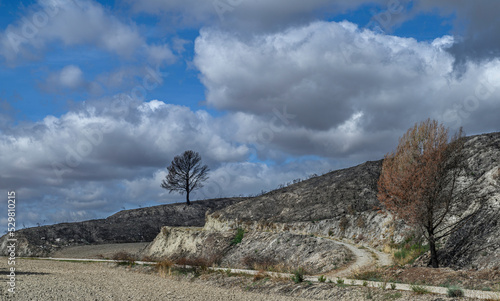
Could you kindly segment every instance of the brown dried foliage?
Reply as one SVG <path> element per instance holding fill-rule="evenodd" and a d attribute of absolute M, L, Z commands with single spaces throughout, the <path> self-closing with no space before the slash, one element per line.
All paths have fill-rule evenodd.
<path fill-rule="evenodd" d="M 428 119 L 408 130 L 406 134 L 401 138 L 395 152 L 387 154 L 383 163 L 382 170 L 378 183 L 378 198 L 383 205 L 397 217 L 402 219 L 411 224 L 419 226 L 423 231 L 430 244 L 434 267 L 437 267 L 437 259 L 435 253 L 435 242 L 458 228 L 456 227 L 444 227 L 445 221 L 457 200 L 458 190 L 457 180 L 465 170 L 464 160 L 461 156 L 463 144 L 463 135 L 461 130 L 450 139 L 448 130 L 436 121 Z"/>
<path fill-rule="evenodd" d="M 378 198 L 387 209 L 408 222 L 415 224 L 424 219 L 426 214 L 426 203 L 434 202 L 433 197 L 438 184 L 436 179 L 440 177 L 448 143 L 448 130 L 434 121 L 428 120 L 409 129 L 405 135 L 400 138 L 396 151 L 386 155 L 383 163 L 381 175 L 378 182 L 379 193 Z"/>

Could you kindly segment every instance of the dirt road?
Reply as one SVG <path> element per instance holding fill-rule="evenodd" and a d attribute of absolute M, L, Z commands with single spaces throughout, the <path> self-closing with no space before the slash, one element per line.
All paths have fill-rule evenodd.
<path fill-rule="evenodd" d="M 147 274 L 128 271 L 122 267 L 117 267 L 116 264 L 64 262 L 37 260 L 26 260 L 19 259 L 16 265 L 16 292 L 14 296 L 7 291 L 7 281 L 2 281 L 0 300 L 17 300 L 21 301 L 28 300 L 72 300 L 76 301 L 81 300 L 165 300 L 194 300 L 205 301 L 228 300 L 242 301 L 267 300 L 286 301 L 284 300 L 304 301 L 310 299 L 297 298 L 246 292 L 239 288 L 231 289 L 225 289 L 211 286 L 207 284 L 173 280 L 160 277 L 154 274 Z M 7 278 L 7 259 L 0 257 L 0 273 L 3 278 Z"/>
<path fill-rule="evenodd" d="M 354 272 L 376 266 L 387 266 L 392 264 L 392 260 L 391 255 L 384 253 L 369 247 L 363 246 L 357 246 L 351 243 L 337 240 L 334 240 L 336 243 L 344 246 L 350 250 L 355 256 L 354 261 L 347 267 L 341 270 L 336 271 L 332 271 L 326 274 L 326 276 L 331 277 L 345 277 L 349 276 Z M 333 240 L 325 236 L 324 238 Z"/>

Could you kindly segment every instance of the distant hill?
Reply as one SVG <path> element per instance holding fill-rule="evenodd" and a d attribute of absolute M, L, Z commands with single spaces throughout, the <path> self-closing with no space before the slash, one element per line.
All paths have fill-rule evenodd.
<path fill-rule="evenodd" d="M 160 231 L 162 226 L 181 226 L 185 227 L 192 226 L 202 227 L 205 223 L 205 214 L 209 211 L 219 210 L 227 206 L 240 202 L 244 198 L 225 198 L 209 200 L 194 201 L 191 206 L 187 206 L 183 203 L 171 204 L 121 211 L 105 219 L 101 219 L 70 223 L 63 223 L 23 229 L 16 231 L 18 242 L 17 256 L 48 256 L 54 251 L 66 246 L 88 244 L 113 243 L 146 242 L 152 241 Z M 0 252 L 6 255 L 6 235 L 0 238 Z"/>

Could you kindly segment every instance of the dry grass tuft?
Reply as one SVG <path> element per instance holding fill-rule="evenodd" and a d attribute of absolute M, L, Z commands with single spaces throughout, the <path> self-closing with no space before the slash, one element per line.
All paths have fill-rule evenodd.
<path fill-rule="evenodd" d="M 270 278 L 269 277 L 265 272 L 266 271 L 261 270 L 260 269 L 258 273 L 254 275 L 253 280 L 254 282 L 259 281 L 266 278 Z"/>
<path fill-rule="evenodd" d="M 208 270 L 209 267 L 212 267 L 217 265 L 220 264 L 221 258 L 219 255 L 212 255 L 214 256 L 204 257 L 182 257 L 175 260 L 173 261 L 177 264 L 183 266 L 190 266 L 197 267 L 201 268 L 202 271 Z"/>
<path fill-rule="evenodd" d="M 161 277 L 171 276 L 172 274 L 172 267 L 174 266 L 174 262 L 168 259 L 164 259 L 164 260 L 158 262 L 155 266 L 158 272 Z"/>
<path fill-rule="evenodd" d="M 268 257 L 264 257 L 256 255 L 249 255 L 242 258 L 242 263 L 249 269 L 259 270 L 272 271 L 276 271 L 276 266 L 277 268 L 278 262 L 277 261 L 273 259 Z"/>
<path fill-rule="evenodd" d="M 375 269 L 358 271 L 354 271 L 349 278 L 358 279 L 358 280 L 377 281 L 385 281 L 385 273 L 383 269 L 379 268 L 375 268 Z"/>

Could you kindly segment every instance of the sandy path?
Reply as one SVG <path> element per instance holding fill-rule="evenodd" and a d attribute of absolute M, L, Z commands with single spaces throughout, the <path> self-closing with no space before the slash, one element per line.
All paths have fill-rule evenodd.
<path fill-rule="evenodd" d="M 325 239 L 329 239 L 334 241 L 339 244 L 346 247 L 353 253 L 355 257 L 355 261 L 345 268 L 341 270 L 337 271 L 332 271 L 326 274 L 326 276 L 331 277 L 345 277 L 350 275 L 354 272 L 376 266 L 387 266 L 392 264 L 392 259 L 390 255 L 379 251 L 372 248 L 364 246 L 361 248 L 353 244 L 348 242 L 335 240 L 331 238 L 325 237 Z"/>
<path fill-rule="evenodd" d="M 225 289 L 197 283 L 162 278 L 156 275 L 131 272 L 114 264 L 98 263 L 84 263 L 18 259 L 16 267 L 16 293 L 14 297 L 7 290 L 7 283 L 2 281 L 0 296 L 0 300 L 86 300 L 189 300 L 198 301 L 233 300 L 251 301 L 258 300 L 308 300 L 310 299 L 287 297 L 276 295 L 269 295 L 247 292 L 240 289 Z M 0 274 L 6 278 L 8 265 L 6 258 L 0 256 Z"/>

